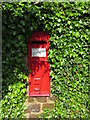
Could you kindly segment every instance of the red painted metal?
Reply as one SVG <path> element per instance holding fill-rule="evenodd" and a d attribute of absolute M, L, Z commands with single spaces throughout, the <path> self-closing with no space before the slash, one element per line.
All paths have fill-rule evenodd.
<path fill-rule="evenodd" d="M 30 38 L 29 36 L 28 47 L 28 62 L 29 78 L 30 79 L 29 82 L 29 96 L 50 96 L 50 79 L 49 75 L 50 69 L 49 71 L 50 65 L 51 64 L 47 62 L 47 52 L 49 48 L 49 43 L 48 41 L 50 37 L 49 34 L 48 34 L 44 32 L 34 32 L 31 36 Z M 39 48 L 45 48 L 46 50 L 46 56 L 42 57 L 34 56 L 32 56 L 32 49 L 36 49 Z M 42 42 L 43 41 L 45 42 Z"/>
<path fill-rule="evenodd" d="M 29 41 L 29 42 L 32 41 L 47 41 L 47 43 L 50 37 L 49 34 L 48 34 L 44 32 L 40 31 L 39 32 L 35 32 L 30 36 Z"/>

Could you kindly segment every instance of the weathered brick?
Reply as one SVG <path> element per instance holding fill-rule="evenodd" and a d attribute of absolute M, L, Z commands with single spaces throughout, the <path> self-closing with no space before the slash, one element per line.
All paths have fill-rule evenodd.
<path fill-rule="evenodd" d="M 33 102 L 34 101 L 34 97 L 28 97 L 28 102 Z"/>
<path fill-rule="evenodd" d="M 47 98 L 52 101 L 58 100 L 57 99 L 57 97 L 55 96 L 51 96 Z"/>
<path fill-rule="evenodd" d="M 25 111 L 23 112 L 28 113 L 31 111 L 28 109 L 29 108 L 25 109 Z"/>
<path fill-rule="evenodd" d="M 28 109 L 31 111 L 29 112 L 39 112 L 40 110 L 40 104 L 33 104 L 29 106 L 28 105 Z"/>
<path fill-rule="evenodd" d="M 27 98 L 24 104 L 26 106 L 30 105 L 29 104 L 28 100 Z"/>
<path fill-rule="evenodd" d="M 34 120 L 35 117 L 35 120 L 38 120 L 38 114 L 29 114 L 29 118 L 33 118 L 32 120 Z M 30 119 L 31 120 L 31 119 Z"/>
<path fill-rule="evenodd" d="M 47 109 L 45 108 L 52 109 L 54 107 L 54 103 L 47 103 L 43 104 L 42 110 Z"/>
<path fill-rule="evenodd" d="M 47 97 L 38 97 L 34 98 L 39 102 L 43 102 L 41 103 L 47 102 Z"/>
<path fill-rule="evenodd" d="M 29 95 L 29 86 L 27 86 L 26 91 L 28 97 Z"/>
<path fill-rule="evenodd" d="M 29 113 L 26 113 L 25 116 L 25 120 L 28 120 L 29 118 Z"/>

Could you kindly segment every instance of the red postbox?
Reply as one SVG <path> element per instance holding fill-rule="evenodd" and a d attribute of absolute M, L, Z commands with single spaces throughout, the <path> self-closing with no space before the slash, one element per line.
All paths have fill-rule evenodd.
<path fill-rule="evenodd" d="M 50 65 L 51 64 L 47 62 L 47 52 L 49 48 L 49 43 L 48 41 L 50 37 L 49 34 L 48 34 L 44 32 L 35 32 L 29 37 L 28 46 L 28 59 L 29 65 L 28 63 L 29 71 L 29 96 L 50 96 L 50 79 L 49 75 L 50 69 L 49 71 Z"/>

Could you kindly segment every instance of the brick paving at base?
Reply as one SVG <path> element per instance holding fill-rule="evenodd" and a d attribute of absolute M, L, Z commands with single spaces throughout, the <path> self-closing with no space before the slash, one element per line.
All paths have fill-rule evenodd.
<path fill-rule="evenodd" d="M 54 96 L 46 97 L 29 97 L 29 95 L 25 103 L 25 104 L 27 107 L 27 109 L 25 111 L 25 115 L 26 119 L 30 119 L 28 118 L 32 119 L 36 119 L 34 120 L 38 119 L 38 115 L 42 114 L 44 109 L 53 109 L 54 105 L 54 103 L 57 99 L 58 98 Z"/>

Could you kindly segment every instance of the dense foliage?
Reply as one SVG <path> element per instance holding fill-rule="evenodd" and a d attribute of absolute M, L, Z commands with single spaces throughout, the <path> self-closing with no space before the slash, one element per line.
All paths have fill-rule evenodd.
<path fill-rule="evenodd" d="M 89 75 L 89 42 L 90 44 L 89 37 L 89 19 L 90 7 L 89 9 L 90 2 L 84 2 L 86 3 L 81 2 L 69 3 L 71 2 L 65 3 L 52 3 L 46 2 L 34 4 L 35 3 L 25 3 L 17 2 L 15 3 L 3 3 L 2 8 L 3 42 L 3 81 L 3 98 L 1 102 L 2 104 L 2 111 L 0 111 L 2 113 L 2 117 L 8 118 L 23 117 L 24 113 L 24 107 L 20 107 L 23 105 L 25 99 L 24 94 L 25 96 L 26 75 L 28 75 L 27 67 L 26 69 L 25 64 L 25 57 L 28 53 L 27 44 L 28 46 L 28 38 L 30 34 L 34 31 L 45 31 L 49 33 L 51 37 L 50 38 L 50 47 L 48 53 L 48 60 L 50 63 L 50 68 L 51 70 L 50 75 L 52 84 L 51 89 L 51 93 L 58 96 L 58 102 L 55 103 L 55 108 L 50 111 L 46 110 L 42 116 L 44 118 L 48 117 L 51 118 L 89 118 Z"/>

